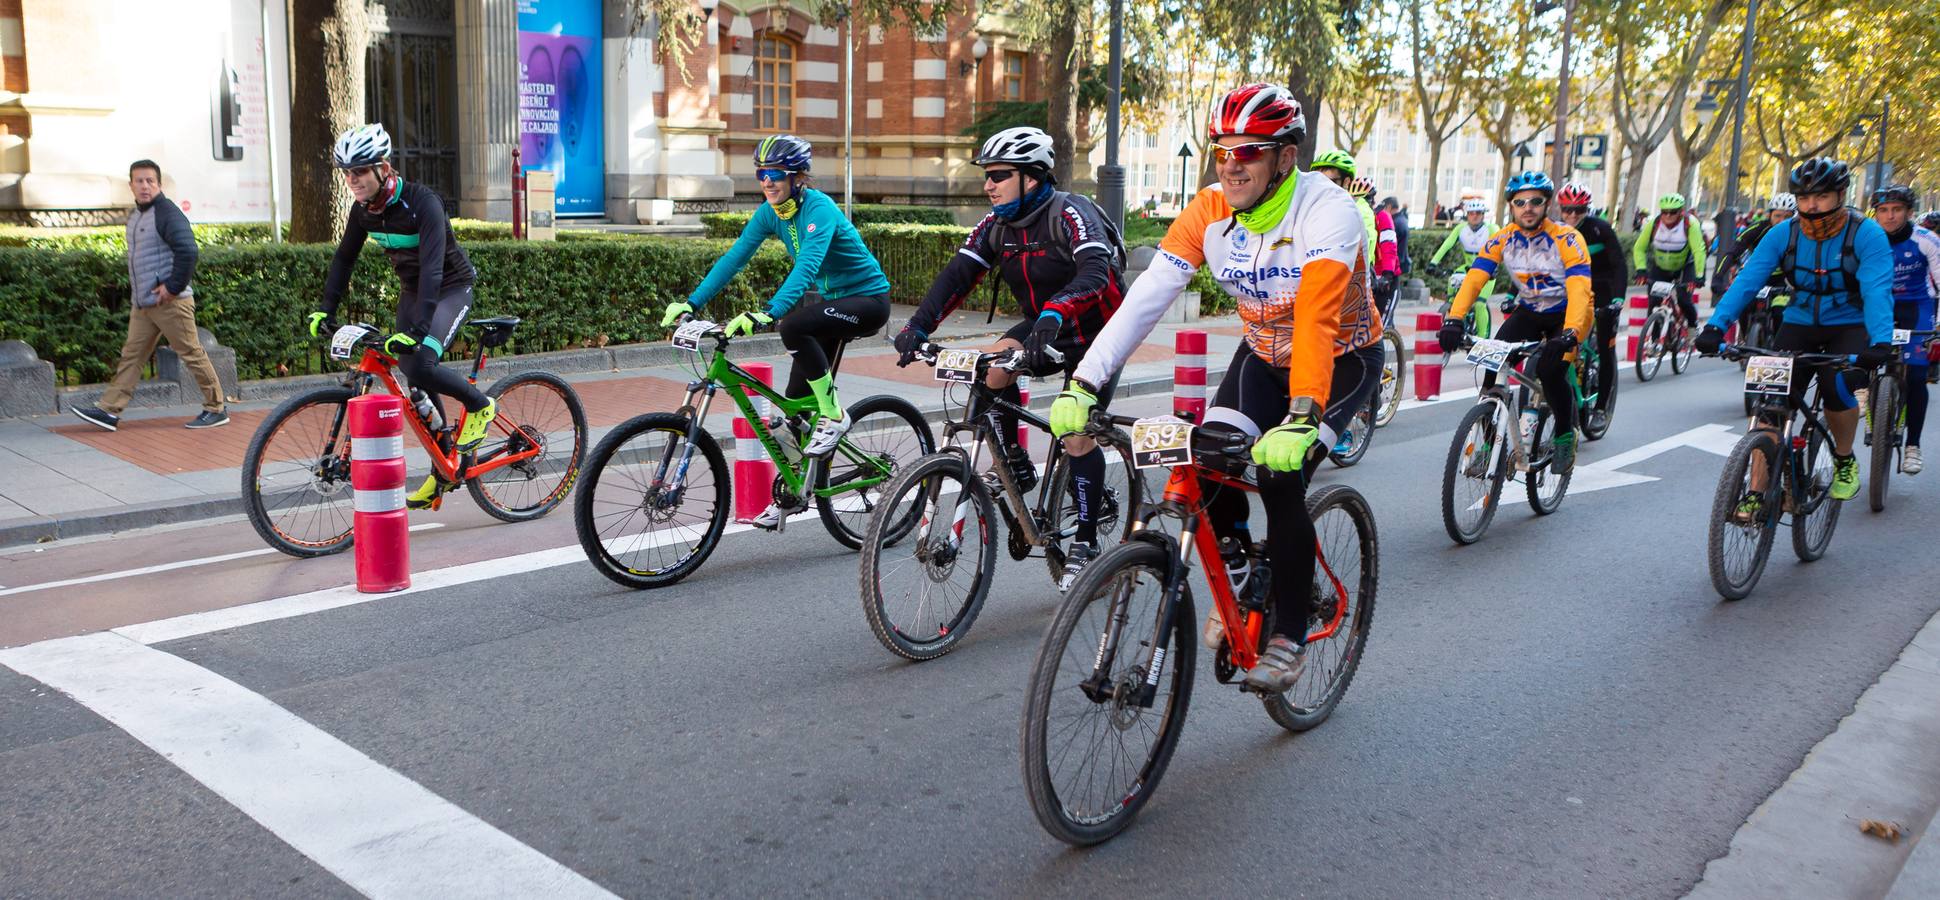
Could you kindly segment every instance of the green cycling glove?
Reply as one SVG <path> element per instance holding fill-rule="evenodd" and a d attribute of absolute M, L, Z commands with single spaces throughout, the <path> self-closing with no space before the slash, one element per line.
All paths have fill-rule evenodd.
<path fill-rule="evenodd" d="M 689 303 L 681 301 L 670 304 L 667 308 L 660 323 L 662 327 L 672 327 L 681 316 L 694 314 L 695 310 Z"/>
<path fill-rule="evenodd" d="M 1252 447 L 1251 454 L 1254 462 L 1276 472 L 1295 472 L 1302 468 L 1311 449 L 1320 439 L 1319 430 L 1313 421 L 1303 419 L 1286 423 L 1267 431 Z"/>
<path fill-rule="evenodd" d="M 404 332 L 397 332 L 388 337 L 384 343 L 383 348 L 385 353 L 395 358 L 400 358 L 404 355 L 415 350 L 419 343 L 417 339 Z"/>
<path fill-rule="evenodd" d="M 745 335 L 750 335 L 757 331 L 764 331 L 775 321 L 773 317 L 763 312 L 756 311 L 738 315 L 727 324 L 725 334 L 731 338 L 738 334 Z"/>
<path fill-rule="evenodd" d="M 308 327 L 308 332 L 311 337 L 320 337 L 319 330 L 323 323 L 329 319 L 330 314 L 322 311 L 314 311 L 307 317 Z"/>
<path fill-rule="evenodd" d="M 1049 421 L 1054 437 L 1062 438 L 1067 435 L 1083 431 L 1087 425 L 1091 411 L 1097 404 L 1097 397 L 1081 383 L 1074 379 L 1068 383 L 1066 387 L 1053 402 L 1050 411 Z"/>

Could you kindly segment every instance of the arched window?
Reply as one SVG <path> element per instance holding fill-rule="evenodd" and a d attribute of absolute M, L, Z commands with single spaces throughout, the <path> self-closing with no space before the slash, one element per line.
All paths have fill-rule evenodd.
<path fill-rule="evenodd" d="M 755 84 L 754 109 L 757 129 L 788 132 L 793 129 L 795 93 L 795 67 L 799 46 L 796 42 L 782 35 L 769 33 L 759 36 L 755 42 L 754 76 Z"/>

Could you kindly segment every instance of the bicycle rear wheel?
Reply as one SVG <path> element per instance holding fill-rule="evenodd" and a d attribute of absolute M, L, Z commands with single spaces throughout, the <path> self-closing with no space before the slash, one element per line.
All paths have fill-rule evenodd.
<path fill-rule="evenodd" d="M 1869 416 L 1870 445 L 1870 482 L 1868 486 L 1868 497 L 1871 510 L 1876 513 L 1885 509 L 1890 477 L 1897 469 L 1898 451 L 1898 429 L 1900 400 L 1898 379 L 1890 375 L 1875 377 L 1870 396 Z"/>
<path fill-rule="evenodd" d="M 989 592 L 996 559 L 996 528 L 991 497 L 960 456 L 946 452 L 928 455 L 904 467 L 881 493 L 881 502 L 872 515 L 862 543 L 859 585 L 866 619 L 874 635 L 891 653 L 922 662 L 951 652 L 972 626 Z M 883 534 L 914 513 L 916 523 L 906 543 L 886 541 Z"/>
<path fill-rule="evenodd" d="M 1531 459 L 1529 471 L 1523 474 L 1528 502 L 1538 515 L 1550 515 L 1559 508 L 1566 494 L 1571 474 L 1556 474 L 1554 445 L 1555 421 L 1551 410 L 1544 408 L 1538 410 L 1538 419 L 1529 451 Z"/>
<path fill-rule="evenodd" d="M 1793 486 L 1792 493 L 1794 508 L 1791 524 L 1794 552 L 1802 562 L 1809 562 L 1822 558 L 1831 540 L 1843 502 L 1830 498 L 1830 486 L 1836 469 L 1830 437 L 1823 429 L 1807 425 L 1807 447 L 1796 452 L 1800 458 L 1798 463 L 1805 475 L 1806 484 Z"/>
<path fill-rule="evenodd" d="M 1635 371 L 1639 382 L 1648 382 L 1657 374 L 1664 360 L 1669 320 L 1662 307 L 1652 311 L 1644 324 L 1640 334 L 1635 363 Z"/>
<path fill-rule="evenodd" d="M 1714 493 L 1709 525 L 1708 562 L 1713 587 L 1727 600 L 1737 600 L 1749 595 L 1763 573 L 1775 535 L 1782 495 L 1773 462 L 1780 444 L 1771 432 L 1753 431 L 1743 437 L 1729 454 Z M 1751 485 L 1752 474 L 1760 468 L 1768 473 L 1767 490 L 1754 494 Z M 1739 510 L 1748 504 L 1756 509 Z"/>
<path fill-rule="evenodd" d="M 251 440 L 241 469 L 241 493 L 249 520 L 259 535 L 273 548 L 293 557 L 306 558 L 339 553 L 353 543 L 353 494 L 350 476 L 351 441 L 347 421 L 347 402 L 355 395 L 348 388 L 332 387 L 286 399 L 267 416 Z"/>
<path fill-rule="evenodd" d="M 1667 332 L 1669 340 L 1675 341 L 1676 347 L 1670 354 L 1670 360 L 1674 374 L 1685 372 L 1694 361 L 1696 354 L 1695 341 L 1688 324 L 1679 321 Z"/>
<path fill-rule="evenodd" d="M 594 450 L 585 467 L 583 483 L 574 499 L 575 529 L 584 552 L 601 573 L 618 584 L 635 589 L 656 588 L 674 584 L 695 571 L 713 551 L 726 527 L 729 510 L 730 471 L 716 440 L 703 428 L 695 428 L 691 444 L 688 435 L 690 418 L 676 413 L 653 413 L 635 417 L 614 428 Z"/>
<path fill-rule="evenodd" d="M 1310 636 L 1335 626 L 1328 638 L 1307 640 L 1303 675 L 1289 691 L 1261 698 L 1269 716 L 1282 727 L 1293 732 L 1306 731 L 1324 722 L 1339 703 L 1357 671 L 1367 642 L 1375 605 L 1379 568 L 1378 534 L 1370 506 L 1359 492 L 1346 485 L 1328 485 L 1314 492 L 1306 503 L 1316 531 L 1318 552 L 1315 577 L 1316 606 Z"/>
<path fill-rule="evenodd" d="M 1356 465 L 1367 452 L 1371 444 L 1376 426 L 1374 421 L 1380 399 L 1378 394 L 1370 398 L 1369 405 L 1348 419 L 1347 430 L 1330 450 L 1328 457 L 1336 466 L 1344 468 Z"/>
<path fill-rule="evenodd" d="M 1442 491 L 1442 510 L 1445 530 L 1459 544 L 1471 544 L 1482 537 L 1495 513 L 1506 476 L 1506 446 L 1497 421 L 1498 404 L 1492 400 L 1476 404 L 1464 415 L 1453 438 L 1446 463 Z"/>
<path fill-rule="evenodd" d="M 1197 645 L 1190 592 L 1184 585 L 1174 605 L 1169 647 L 1155 647 L 1167 571 L 1176 563 L 1158 543 L 1133 541 L 1108 550 L 1083 571 L 1063 600 L 1033 664 L 1021 732 L 1021 765 L 1031 806 L 1043 828 L 1059 840 L 1082 846 L 1106 841 L 1127 827 L 1155 790 L 1178 743 L 1190 701 Z M 1148 679 L 1155 682 L 1149 703 L 1141 700 Z"/>
<path fill-rule="evenodd" d="M 902 398 L 879 394 L 864 399 L 848 408 L 851 428 L 831 455 L 813 463 L 812 483 L 819 517 L 831 535 L 849 549 L 859 549 L 875 509 L 880 503 L 882 490 L 900 466 L 935 451 L 934 439 L 929 426 L 915 406 Z M 888 524 L 881 537 L 892 543 L 902 538 L 915 523 L 917 510 L 912 506 L 907 517 Z"/>
<path fill-rule="evenodd" d="M 537 448 L 539 454 L 468 479 L 466 485 L 475 502 L 489 514 L 504 521 L 527 521 L 546 516 L 564 500 L 574 485 L 586 450 L 587 428 L 583 409 L 575 391 L 561 378 L 546 372 L 528 372 L 501 379 L 485 392 L 497 401 L 498 414 L 483 443 L 473 452 L 474 465 L 486 463 L 500 456 L 515 455 Z"/>
<path fill-rule="evenodd" d="M 1381 383 L 1377 392 L 1375 427 L 1384 427 L 1392 421 L 1397 413 L 1405 392 L 1406 372 L 1404 357 L 1404 347 L 1399 331 L 1391 327 L 1384 332 L 1385 351 Z"/>
<path fill-rule="evenodd" d="M 1613 421 L 1617 408 L 1619 379 L 1613 378 L 1609 384 L 1603 384 L 1597 361 L 1591 360 L 1585 368 L 1586 373 L 1582 379 L 1585 397 L 1594 394 L 1597 398 L 1595 403 L 1579 411 L 1579 431 L 1586 440 L 1597 441 L 1606 436 Z"/>

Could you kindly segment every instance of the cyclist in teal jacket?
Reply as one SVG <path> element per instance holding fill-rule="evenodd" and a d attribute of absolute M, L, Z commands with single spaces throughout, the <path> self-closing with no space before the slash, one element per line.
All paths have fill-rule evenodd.
<path fill-rule="evenodd" d="M 831 198 L 808 185 L 812 150 L 807 141 L 786 133 L 762 139 L 753 155 L 765 203 L 755 210 L 741 235 L 686 301 L 670 304 L 661 323 L 670 326 L 682 315 L 698 311 L 724 288 L 769 237 L 778 238 L 795 262 L 792 270 L 763 310 L 740 314 L 726 324 L 730 336 L 775 327 L 794 363 L 784 395 L 794 400 L 813 394 L 819 405 L 819 416 L 805 454 L 813 456 L 830 452 L 851 424 L 836 397 L 829 362 L 844 342 L 878 332 L 888 320 L 890 283 L 855 229 Z"/>

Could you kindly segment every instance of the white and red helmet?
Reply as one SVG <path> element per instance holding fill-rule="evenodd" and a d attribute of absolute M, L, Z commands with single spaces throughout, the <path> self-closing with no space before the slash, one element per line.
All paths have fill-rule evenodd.
<path fill-rule="evenodd" d="M 1576 206 L 1589 206 L 1592 202 L 1592 196 L 1590 190 L 1580 182 L 1568 182 L 1558 190 L 1556 199 L 1559 206 L 1567 207 Z"/>
<path fill-rule="evenodd" d="M 1269 83 L 1254 83 L 1232 90 L 1215 104 L 1208 125 L 1209 138 L 1216 139 L 1223 136 L 1240 135 L 1296 143 L 1304 141 L 1306 130 L 1304 113 L 1298 101 L 1284 88 Z"/>

